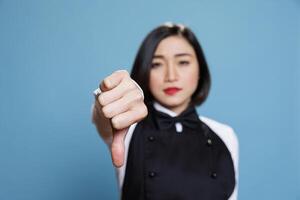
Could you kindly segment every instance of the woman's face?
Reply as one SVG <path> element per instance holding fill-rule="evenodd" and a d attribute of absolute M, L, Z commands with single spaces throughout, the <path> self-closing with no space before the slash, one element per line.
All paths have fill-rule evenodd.
<path fill-rule="evenodd" d="M 155 99 L 162 105 L 179 114 L 186 109 L 191 99 L 192 94 L 194 93 L 197 87 L 199 76 L 199 66 L 197 58 L 195 52 L 193 48 L 183 37 L 177 36 L 171 36 L 162 40 L 159 44 L 154 54 L 152 62 L 152 67 L 150 71 L 150 90 Z"/>

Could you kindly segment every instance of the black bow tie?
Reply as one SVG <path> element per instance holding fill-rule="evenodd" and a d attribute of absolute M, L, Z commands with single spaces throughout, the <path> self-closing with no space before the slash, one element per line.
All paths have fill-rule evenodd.
<path fill-rule="evenodd" d="M 165 130 L 174 127 L 177 122 L 181 123 L 183 127 L 187 127 L 192 129 L 196 128 L 199 121 L 198 115 L 195 109 L 195 108 L 190 106 L 178 116 L 172 117 L 167 114 L 156 110 L 156 112 L 155 112 L 157 120 L 156 120 L 158 125 L 160 129 Z"/>

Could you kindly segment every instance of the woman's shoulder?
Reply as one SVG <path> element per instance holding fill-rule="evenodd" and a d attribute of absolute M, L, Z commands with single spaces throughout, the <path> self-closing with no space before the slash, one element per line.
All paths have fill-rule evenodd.
<path fill-rule="evenodd" d="M 200 120 L 204 123 L 218 135 L 223 140 L 229 140 L 229 141 L 234 143 L 238 143 L 238 141 L 237 137 L 233 128 L 227 124 L 223 123 L 220 122 L 213 119 L 209 118 L 205 116 L 199 116 Z"/>
<path fill-rule="evenodd" d="M 210 129 L 216 133 L 218 137 L 222 140 L 231 154 L 235 167 L 236 171 L 236 175 L 238 170 L 237 170 L 239 154 L 239 144 L 237 136 L 233 128 L 230 126 L 226 124 L 222 123 L 210 118 L 202 116 L 199 116 L 200 120 L 207 125 Z"/>

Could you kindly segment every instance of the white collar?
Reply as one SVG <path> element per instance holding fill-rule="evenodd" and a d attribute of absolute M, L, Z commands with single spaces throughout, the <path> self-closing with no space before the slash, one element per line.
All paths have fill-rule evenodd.
<path fill-rule="evenodd" d="M 156 110 L 160 111 L 169 115 L 172 117 L 174 117 L 178 115 L 178 114 L 171 110 L 163 106 L 159 103 L 156 101 L 154 101 L 153 105 Z"/>
<path fill-rule="evenodd" d="M 156 101 L 154 101 L 153 106 L 156 110 L 160 111 L 167 114 L 172 117 L 178 116 L 178 114 L 171 110 L 163 106 Z M 175 123 L 176 131 L 179 133 L 183 131 L 183 128 L 181 123 L 179 122 L 177 122 Z"/>

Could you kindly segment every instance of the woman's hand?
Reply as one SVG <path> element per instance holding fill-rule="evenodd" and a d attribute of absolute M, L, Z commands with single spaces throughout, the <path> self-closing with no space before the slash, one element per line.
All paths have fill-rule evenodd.
<path fill-rule="evenodd" d="M 125 136 L 130 126 L 146 117 L 148 113 L 146 105 L 144 103 L 144 99 L 143 92 L 133 79 L 131 79 L 129 73 L 124 70 L 119 70 L 104 79 L 100 84 L 99 88 L 101 89 L 102 93 L 96 98 L 95 107 L 98 117 L 98 121 L 94 119 L 94 123 L 97 125 L 98 122 L 101 122 L 98 129 L 99 133 L 103 131 L 107 133 L 101 133 L 102 136 L 112 136 L 111 154 L 113 163 L 116 167 L 121 167 L 124 162 L 125 145 L 124 144 Z"/>

